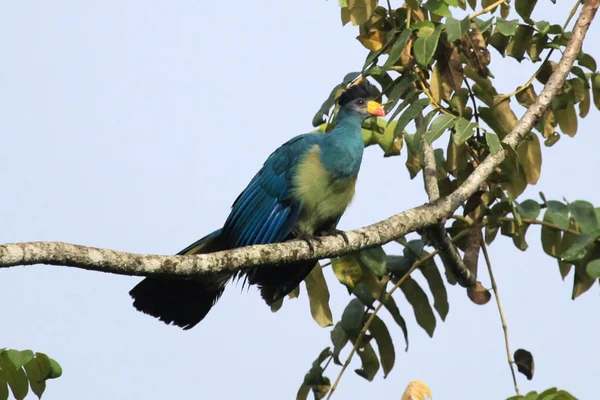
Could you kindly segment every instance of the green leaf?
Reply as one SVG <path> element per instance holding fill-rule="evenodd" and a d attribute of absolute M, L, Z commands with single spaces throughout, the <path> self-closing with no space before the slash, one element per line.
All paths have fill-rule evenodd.
<path fill-rule="evenodd" d="M 17 369 L 8 356 L 8 351 L 0 351 L 0 372 L 8 384 L 16 400 L 23 400 L 27 395 L 29 386 L 27 378 L 23 369 L 19 368 Z"/>
<path fill-rule="evenodd" d="M 332 259 L 332 268 L 335 275 L 341 283 L 350 289 L 354 288 L 362 278 L 363 275 L 361 267 L 355 255 L 346 255 L 341 257 Z"/>
<path fill-rule="evenodd" d="M 529 199 L 521 203 L 517 203 L 516 207 L 519 213 L 522 217 L 527 218 L 536 219 L 541 211 L 541 207 L 540 204 L 533 200 Z"/>
<path fill-rule="evenodd" d="M 516 30 L 518 25 L 518 20 L 512 20 L 508 21 L 502 18 L 497 18 L 496 23 L 496 28 L 498 32 L 505 36 L 512 36 L 516 34 Z"/>
<path fill-rule="evenodd" d="M 442 136 L 445 131 L 454 127 L 456 120 L 456 116 L 446 114 L 442 114 L 432 122 L 425 136 L 428 143 L 431 144 L 436 140 Z"/>
<path fill-rule="evenodd" d="M 9 395 L 8 387 L 7 383 L 2 374 L 0 374 L 0 400 L 7 400 Z"/>
<path fill-rule="evenodd" d="M 363 326 L 364 322 L 364 318 L 365 314 L 364 305 L 358 298 L 353 298 L 346 307 L 342 315 L 341 322 L 341 326 L 348 336 L 353 339 L 357 338 Z"/>
<path fill-rule="evenodd" d="M 403 333 L 406 345 L 405 350 L 407 352 L 409 344 L 408 336 L 407 327 L 406 323 L 404 319 L 401 315 L 397 305 L 394 299 L 390 296 L 388 300 L 384 304 L 385 307 L 392 316 L 397 324 L 401 329 Z"/>
<path fill-rule="evenodd" d="M 600 278 L 600 259 L 595 259 L 597 260 L 593 260 L 587 264 L 586 269 L 586 271 L 591 278 L 596 278 L 594 279 Z"/>
<path fill-rule="evenodd" d="M 27 374 L 32 392 L 40 398 L 45 390 L 46 385 L 45 382 L 46 378 L 51 374 L 51 368 L 50 363 L 47 357 L 41 356 L 39 352 L 36 357 L 25 364 L 24 368 Z"/>
<path fill-rule="evenodd" d="M 573 243 L 567 250 L 562 253 L 560 257 L 562 261 L 573 263 L 581 260 L 586 257 L 593 248 L 593 245 L 597 237 L 585 234 L 581 234 L 577 235 Z"/>
<path fill-rule="evenodd" d="M 547 201 L 547 209 L 544 216 L 544 221 L 555 225 L 562 229 L 568 229 L 570 224 L 569 219 L 568 207 L 564 204 L 556 201 Z M 543 249 L 549 256 L 558 257 L 560 253 L 559 246 L 562 236 L 560 231 L 546 226 L 542 226 L 541 233 L 541 240 Z"/>
<path fill-rule="evenodd" d="M 507 55 L 514 58 L 519 62 L 523 60 L 525 52 L 529 49 L 531 41 L 533 37 L 534 31 L 532 27 L 527 25 L 519 25 L 516 30 L 515 34 L 513 38 L 507 47 L 506 52 Z"/>
<path fill-rule="evenodd" d="M 421 266 L 420 270 L 427 282 L 434 299 L 434 307 L 443 321 L 444 321 L 449 311 L 449 306 L 447 292 L 439 270 L 436 265 L 433 259 L 429 259 Z"/>
<path fill-rule="evenodd" d="M 330 295 L 328 289 L 327 284 L 323 275 L 322 268 L 318 262 L 309 275 L 305 279 L 305 283 L 309 299 L 311 314 L 313 318 L 321 327 L 325 327 L 333 325 L 332 313 L 329 304 Z"/>
<path fill-rule="evenodd" d="M 453 138 L 456 144 L 461 144 L 465 142 L 475 134 L 475 129 L 477 126 L 477 124 L 469 121 L 462 117 L 459 117 L 455 124 L 454 129 L 455 127 L 455 132 Z"/>
<path fill-rule="evenodd" d="M 373 320 L 369 328 L 369 331 L 375 340 L 379 351 L 379 356 L 384 374 L 385 379 L 393 367 L 395 362 L 395 349 L 389 332 L 384 322 L 379 317 L 375 315 Z"/>
<path fill-rule="evenodd" d="M 485 135 L 486 141 L 488 145 L 491 154 L 494 154 L 501 150 L 502 148 L 500 141 L 497 135 L 495 134 L 490 133 L 486 132 Z"/>
<path fill-rule="evenodd" d="M 581 52 L 578 57 L 577 59 L 578 65 L 579 65 L 588 69 L 593 72 L 596 72 L 597 68 L 597 64 L 594 58 L 590 55 L 586 53 Z"/>
<path fill-rule="evenodd" d="M 558 108 L 554 110 L 555 116 L 558 123 L 562 132 L 570 137 L 574 137 L 577 131 L 578 127 L 578 122 L 577 113 L 575 109 L 575 105 L 572 101 L 568 101 L 565 108 Z"/>
<path fill-rule="evenodd" d="M 419 113 L 429 104 L 429 100 L 427 98 L 423 98 L 416 101 L 411 104 L 404 112 L 400 117 L 397 124 L 394 133 L 396 137 L 401 136 L 403 131 L 410 122 L 414 120 Z"/>
<path fill-rule="evenodd" d="M 296 400 L 305 400 L 307 399 L 311 389 L 309 388 L 311 387 L 303 383 L 300 387 L 298 391 L 296 396 Z"/>
<path fill-rule="evenodd" d="M 451 17 L 446 19 L 446 29 L 448 40 L 451 43 L 459 39 L 462 39 L 466 33 L 470 30 L 471 26 L 471 22 L 468 17 L 462 20 L 458 20 Z"/>
<path fill-rule="evenodd" d="M 385 274 L 386 270 L 386 259 L 387 257 L 385 252 L 381 246 L 377 246 L 379 247 L 375 247 L 363 250 L 359 253 L 360 259 L 370 270 L 378 276 L 381 277 Z"/>
<path fill-rule="evenodd" d="M 585 262 L 580 262 L 575 265 L 574 281 L 572 293 L 572 299 L 575 299 L 589 290 L 596 281 L 596 279 L 592 278 L 587 274 L 586 269 Z"/>
<path fill-rule="evenodd" d="M 429 0 L 424 6 L 424 8 L 428 10 L 431 13 L 439 16 L 446 17 L 451 17 L 452 15 L 447 4 L 446 4 L 440 0 Z"/>
<path fill-rule="evenodd" d="M 432 337 L 436 326 L 436 320 L 426 294 L 416 281 L 409 276 L 400 287 L 403 292 L 407 300 L 413 308 L 417 323 L 427 332 L 430 337 Z"/>
<path fill-rule="evenodd" d="M 536 29 L 542 34 L 547 34 L 549 31 L 550 27 L 550 23 L 546 21 L 536 21 L 535 24 Z"/>
<path fill-rule="evenodd" d="M 443 25 L 439 25 L 434 29 L 432 23 L 424 23 L 419 30 L 417 38 L 414 45 L 414 53 L 416 62 L 423 67 L 427 67 L 432 58 L 437 48 L 441 32 Z"/>
<path fill-rule="evenodd" d="M 525 21 L 529 23 L 535 23 L 530 17 L 533 10 L 536 6 L 537 0 L 516 0 L 515 4 L 515 8 L 517 12 L 523 19 Z"/>
<path fill-rule="evenodd" d="M 600 110 L 600 74 L 596 73 L 592 76 L 591 80 L 592 84 L 592 90 L 595 107 Z"/>
<path fill-rule="evenodd" d="M 384 72 L 385 71 L 397 62 L 401 55 L 407 43 L 413 32 L 413 29 L 405 29 L 396 40 L 391 48 L 387 59 L 382 68 Z"/>
<path fill-rule="evenodd" d="M 575 221 L 581 228 L 584 233 L 596 236 L 600 233 L 600 226 L 598 222 L 595 210 L 593 205 L 586 201 L 578 200 L 569 204 L 568 208 Z"/>
<path fill-rule="evenodd" d="M 486 21 L 485 21 L 479 18 L 475 18 L 474 21 L 476 24 L 481 33 L 485 33 L 487 31 L 493 26 L 494 18 L 495 17 L 493 17 Z"/>
<path fill-rule="evenodd" d="M 338 365 L 342 365 L 339 359 L 339 355 L 341 351 L 345 346 L 349 340 L 348 336 L 342 327 L 341 322 L 338 322 L 334 327 L 331 332 L 330 337 L 331 337 L 331 341 L 334 347 L 333 352 L 333 358 L 334 362 Z"/>

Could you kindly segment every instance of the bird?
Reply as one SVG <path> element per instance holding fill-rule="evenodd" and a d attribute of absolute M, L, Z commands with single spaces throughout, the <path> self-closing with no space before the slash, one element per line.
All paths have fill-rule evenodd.
<path fill-rule="evenodd" d="M 375 87 L 365 78 L 345 89 L 337 98 L 338 109 L 335 127 L 326 134 L 308 133 L 295 136 L 274 151 L 234 202 L 223 226 L 180 251 L 177 255 L 189 255 L 207 253 L 260 244 L 267 244 L 293 240 L 305 240 L 313 250 L 312 241 L 323 235 L 341 235 L 347 243 L 347 235 L 336 227 L 353 197 L 364 151 L 362 124 L 367 118 L 386 115 L 382 105 L 375 100 Z M 292 292 L 310 273 L 315 265 L 315 261 L 300 261 L 287 264 L 252 267 L 240 271 L 193 278 L 146 277 L 129 292 L 136 310 L 188 331 L 202 321 L 221 296 L 228 282 L 235 278 L 243 277 L 248 284 L 257 286 L 266 304 L 270 305 Z"/>

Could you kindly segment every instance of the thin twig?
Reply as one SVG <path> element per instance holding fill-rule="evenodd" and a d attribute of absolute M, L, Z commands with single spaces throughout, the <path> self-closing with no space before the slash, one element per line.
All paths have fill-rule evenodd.
<path fill-rule="evenodd" d="M 469 19 L 473 19 L 490 11 L 494 9 L 498 6 L 510 0 L 499 0 L 487 7 L 468 16 Z"/>
<path fill-rule="evenodd" d="M 569 228 L 562 228 L 555 224 L 540 220 L 529 218 L 521 218 L 521 221 L 528 224 L 546 226 L 546 227 L 560 231 L 577 235 L 582 233 Z M 503 217 L 499 217 L 498 220 L 501 221 L 517 222 L 516 218 Z"/>
<path fill-rule="evenodd" d="M 374 320 L 376 315 L 392 296 L 396 289 L 398 289 L 419 266 L 439 253 L 439 249 L 438 249 L 428 254 L 424 257 L 414 262 L 410 269 L 400 278 L 373 311 L 360 332 L 356 340 L 353 348 L 347 358 L 330 391 L 326 400 L 329 400 L 336 389 L 340 381 L 343 374 L 349 365 L 354 355 L 360 346 L 361 342 L 366 334 L 366 333 Z M 469 229 L 462 231 L 453 238 L 453 241 L 456 241 L 468 233 Z"/>
<path fill-rule="evenodd" d="M 468 81 L 465 77 L 464 81 L 468 90 L 470 98 L 472 102 L 473 108 L 473 112 L 477 126 L 476 131 L 477 129 L 477 138 L 481 138 L 480 125 L 479 113 L 477 107 L 476 100 L 474 94 Z"/>
<path fill-rule="evenodd" d="M 515 390 L 517 395 L 520 395 L 519 391 L 513 364 L 514 364 L 510 349 L 507 325 L 504 315 L 500 300 L 497 286 L 492 269 L 491 263 L 487 249 L 487 247 L 484 240 L 481 240 L 481 246 L 487 266 L 490 277 L 492 288 L 494 292 L 501 321 L 505 340 L 505 344 L 508 362 L 511 372 Z"/>

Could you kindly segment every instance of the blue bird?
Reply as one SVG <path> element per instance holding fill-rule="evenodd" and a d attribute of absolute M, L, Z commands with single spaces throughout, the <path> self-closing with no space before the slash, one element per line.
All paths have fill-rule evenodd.
<path fill-rule="evenodd" d="M 338 100 L 339 108 L 335 128 L 326 134 L 309 133 L 296 136 L 281 146 L 270 155 L 260 170 L 234 202 L 230 213 L 223 227 L 185 248 L 177 255 L 187 255 L 212 252 L 259 244 L 267 244 L 296 239 L 305 239 L 312 248 L 311 240 L 320 235 L 340 234 L 347 240 L 345 234 L 335 228 L 353 197 L 364 150 L 361 126 L 364 120 L 372 116 L 384 116 L 385 112 L 380 104 L 374 100 L 374 88 L 366 79 L 341 94 Z M 245 277 L 249 285 L 257 285 L 265 302 L 270 305 L 293 291 L 307 276 L 315 265 L 315 261 L 302 261 L 284 265 L 264 266 L 246 269 L 233 274 L 229 273 L 195 279 L 170 279 L 159 277 L 147 277 L 129 292 L 137 310 L 184 329 L 191 329 L 204 318 L 223 293 L 226 284 L 234 277 Z"/>

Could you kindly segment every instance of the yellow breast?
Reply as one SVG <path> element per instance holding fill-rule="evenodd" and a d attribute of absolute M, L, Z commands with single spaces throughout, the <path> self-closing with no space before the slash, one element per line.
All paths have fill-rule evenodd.
<path fill-rule="evenodd" d="M 303 158 L 298 165 L 294 179 L 294 198 L 302 203 L 302 209 L 297 226 L 300 231 L 307 234 L 314 234 L 316 229 L 322 228 L 324 223 L 331 222 L 343 214 L 345 210 L 352 200 L 355 192 L 356 177 L 341 179 L 334 179 L 333 175 L 324 168 L 320 158 L 320 148 L 316 144 Z"/>

